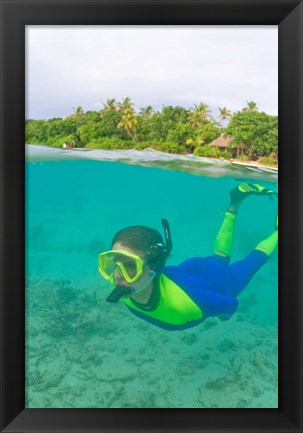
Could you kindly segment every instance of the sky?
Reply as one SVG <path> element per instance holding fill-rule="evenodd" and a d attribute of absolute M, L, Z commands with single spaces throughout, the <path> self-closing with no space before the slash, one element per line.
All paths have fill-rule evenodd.
<path fill-rule="evenodd" d="M 130 96 L 136 110 L 149 105 L 160 111 L 163 106 L 171 105 L 189 108 L 202 102 L 209 106 L 214 117 L 218 116 L 218 108 L 226 107 L 233 113 L 245 107 L 248 101 L 256 102 L 259 110 L 272 115 L 278 115 L 278 26 L 259 26 L 26 26 L 26 119 L 47 119 L 55 117 L 65 118 L 74 112 L 74 108 L 81 106 L 84 111 L 100 111 L 107 99 L 115 99 L 119 101 Z"/>

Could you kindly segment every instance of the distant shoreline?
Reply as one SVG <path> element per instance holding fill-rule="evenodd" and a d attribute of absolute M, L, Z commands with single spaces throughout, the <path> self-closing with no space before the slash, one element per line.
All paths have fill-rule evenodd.
<path fill-rule="evenodd" d="M 32 144 L 27 143 L 28 148 L 26 152 L 27 161 L 35 162 L 47 159 L 89 159 L 107 161 L 124 161 L 146 166 L 159 167 L 181 171 L 185 171 L 190 173 L 217 177 L 226 176 L 243 178 L 243 176 L 253 180 L 264 181 L 277 181 L 278 172 L 278 168 L 261 164 L 257 161 L 242 161 L 235 158 L 213 158 L 201 157 L 190 154 L 174 154 L 158 151 L 151 148 L 146 148 L 141 150 L 133 149 L 102 149 L 72 148 L 66 149 L 46 145 Z"/>
<path fill-rule="evenodd" d="M 212 156 L 207 157 L 206 155 L 204 158 L 207 158 L 212 159 L 216 161 L 219 161 L 232 164 L 236 164 L 251 167 L 256 167 L 268 169 L 275 170 L 278 172 L 278 167 L 276 167 L 268 165 L 264 165 L 258 162 L 259 161 L 247 160 L 247 161 L 236 159 L 238 158 L 224 159 L 223 157 L 219 158 L 216 158 Z M 197 157 L 196 155 L 192 154 L 181 154 L 169 153 L 167 154 L 182 156 L 192 156 Z M 135 150 L 140 152 L 145 150 L 147 149 L 107 149 L 109 150 Z M 157 151 L 157 150 L 152 148 L 148 148 L 148 150 Z M 69 148 L 72 150 L 79 150 L 79 148 Z M 90 150 L 99 150 L 98 148 L 94 149 L 95 148 L 90 148 Z M 168 152 L 163 152 L 166 153 Z"/>
<path fill-rule="evenodd" d="M 269 166 L 260 164 L 258 161 L 254 161 L 250 160 L 246 161 L 242 161 L 237 159 L 233 159 L 232 161 L 228 160 L 224 160 L 224 162 L 228 162 L 231 164 L 237 164 L 241 165 L 248 166 L 256 167 L 269 169 L 278 171 L 278 167 Z"/>

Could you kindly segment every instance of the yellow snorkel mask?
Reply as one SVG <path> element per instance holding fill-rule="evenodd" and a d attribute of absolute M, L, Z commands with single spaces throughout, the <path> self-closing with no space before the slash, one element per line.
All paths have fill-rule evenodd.
<path fill-rule="evenodd" d="M 108 280 L 112 278 L 117 269 L 128 283 L 132 283 L 139 279 L 142 274 L 144 267 L 144 262 L 138 255 L 122 250 L 111 250 L 106 252 L 101 253 L 98 258 L 98 263 L 99 271 L 104 278 Z"/>
<path fill-rule="evenodd" d="M 158 243 L 151 246 L 149 251 L 146 251 L 146 259 L 144 260 L 139 256 L 133 253 L 123 250 L 109 250 L 98 255 L 98 265 L 99 271 L 104 278 L 111 281 L 113 283 L 115 272 L 118 271 L 122 276 L 131 286 L 117 285 L 110 295 L 105 299 L 109 302 L 118 302 L 121 297 L 140 292 L 146 288 L 152 281 L 156 275 L 156 272 L 151 268 L 156 265 L 150 262 L 151 257 L 156 257 L 160 254 L 164 254 L 167 258 L 172 248 L 172 243 L 168 221 L 164 219 L 160 222 L 162 222 L 165 234 L 166 244 Z M 150 268 L 147 272 L 143 272 L 148 268 Z"/>

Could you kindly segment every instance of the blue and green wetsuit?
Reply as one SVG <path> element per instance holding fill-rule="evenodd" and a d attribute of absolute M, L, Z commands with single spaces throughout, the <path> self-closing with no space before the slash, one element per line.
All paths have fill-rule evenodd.
<path fill-rule="evenodd" d="M 180 330 L 196 326 L 208 318 L 217 316 L 227 320 L 236 312 L 238 305 L 237 297 L 250 281 L 255 274 L 263 265 L 276 248 L 278 240 L 278 230 L 274 231 L 271 236 L 263 241 L 243 260 L 230 264 L 230 257 L 233 241 L 236 214 L 227 211 L 221 228 L 216 239 L 214 255 L 203 258 L 198 257 L 189 259 L 177 266 L 165 266 L 159 271 L 150 300 L 146 305 L 139 304 L 131 298 L 124 298 L 123 301 L 132 312 L 139 317 L 159 327 L 170 330 Z"/>

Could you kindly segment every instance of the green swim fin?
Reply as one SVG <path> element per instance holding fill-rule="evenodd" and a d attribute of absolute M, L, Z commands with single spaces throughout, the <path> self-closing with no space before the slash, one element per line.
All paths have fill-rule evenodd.
<path fill-rule="evenodd" d="M 258 184 L 253 184 L 245 182 L 241 182 L 239 185 L 230 191 L 230 195 L 231 203 L 235 203 L 242 200 L 249 195 L 269 195 L 267 196 L 277 195 L 277 193 Z"/>

